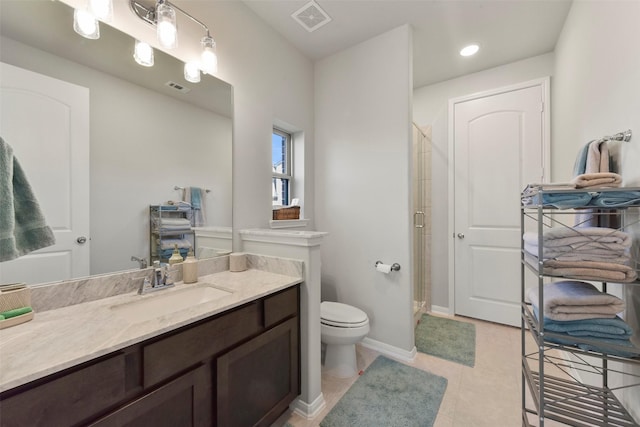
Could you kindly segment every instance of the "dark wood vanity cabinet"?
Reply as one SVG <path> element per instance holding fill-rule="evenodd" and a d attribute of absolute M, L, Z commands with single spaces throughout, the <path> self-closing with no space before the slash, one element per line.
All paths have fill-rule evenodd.
<path fill-rule="evenodd" d="M 299 297 L 299 285 L 287 289 L 177 330 L 157 337 L 95 360 L 5 392 L 0 395 L 0 426 L 94 426 L 101 427 L 124 426 L 184 427 L 207 426 L 233 427 L 270 425 L 281 415 L 300 392 Z"/>

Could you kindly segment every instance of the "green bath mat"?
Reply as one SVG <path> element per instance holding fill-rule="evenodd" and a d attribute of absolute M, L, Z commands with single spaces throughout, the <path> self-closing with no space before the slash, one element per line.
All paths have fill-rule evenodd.
<path fill-rule="evenodd" d="M 320 427 L 373 427 L 377 426 L 430 427 L 434 424 L 447 384 L 445 378 L 396 362 L 379 355 L 320 423 Z"/>
<path fill-rule="evenodd" d="M 419 323 L 415 330 L 415 344 L 418 351 L 468 366 L 473 367 L 475 363 L 475 324 L 423 314 Z"/>

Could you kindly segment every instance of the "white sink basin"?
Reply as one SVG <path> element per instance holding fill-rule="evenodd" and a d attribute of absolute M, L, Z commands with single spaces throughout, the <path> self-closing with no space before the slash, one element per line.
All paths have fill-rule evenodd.
<path fill-rule="evenodd" d="M 232 292 L 209 285 L 201 285 L 183 290 L 175 290 L 157 291 L 157 294 L 150 294 L 137 300 L 115 305 L 110 307 L 114 314 L 131 322 L 140 322 L 154 319 L 167 314 L 176 313 L 204 303 L 219 299 L 232 294 Z"/>

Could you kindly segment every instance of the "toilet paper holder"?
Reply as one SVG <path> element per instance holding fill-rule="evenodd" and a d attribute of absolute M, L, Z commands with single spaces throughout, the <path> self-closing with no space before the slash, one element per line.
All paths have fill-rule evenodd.
<path fill-rule="evenodd" d="M 396 263 L 393 263 L 391 266 L 391 271 L 400 271 L 401 267 L 400 264 Z M 377 260 L 374 266 L 377 267 L 378 267 L 379 264 L 383 264 L 382 261 Z"/>

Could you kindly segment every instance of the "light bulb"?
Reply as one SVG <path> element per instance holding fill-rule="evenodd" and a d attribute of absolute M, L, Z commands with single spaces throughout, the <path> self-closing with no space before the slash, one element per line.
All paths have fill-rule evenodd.
<path fill-rule="evenodd" d="M 112 0 L 89 0 L 88 7 L 89 5 L 89 11 L 93 14 L 95 18 L 100 20 L 104 22 L 111 22 L 113 15 L 113 5 Z"/>
<path fill-rule="evenodd" d="M 203 50 L 201 54 L 201 58 L 202 70 L 206 73 L 212 75 L 218 72 L 218 62 L 217 55 L 215 49 L 216 44 L 212 37 L 208 35 L 202 39 L 201 43 L 203 47 Z"/>
<path fill-rule="evenodd" d="M 184 64 L 184 79 L 192 83 L 199 83 L 201 80 L 199 65 L 197 62 L 189 62 Z"/>
<path fill-rule="evenodd" d="M 100 37 L 99 28 L 99 24 L 93 15 L 86 10 L 74 9 L 74 23 L 73 27 L 75 32 L 84 37 L 90 39 L 97 39 Z"/>
<path fill-rule="evenodd" d="M 177 35 L 176 14 L 173 8 L 163 0 L 159 0 L 156 7 L 157 31 L 158 42 L 164 47 L 168 49 L 176 48 L 177 44 Z"/>
<path fill-rule="evenodd" d="M 135 42 L 134 54 L 134 58 L 137 63 L 143 66 L 150 67 L 154 65 L 154 54 L 153 49 L 148 43 L 137 40 Z"/>

